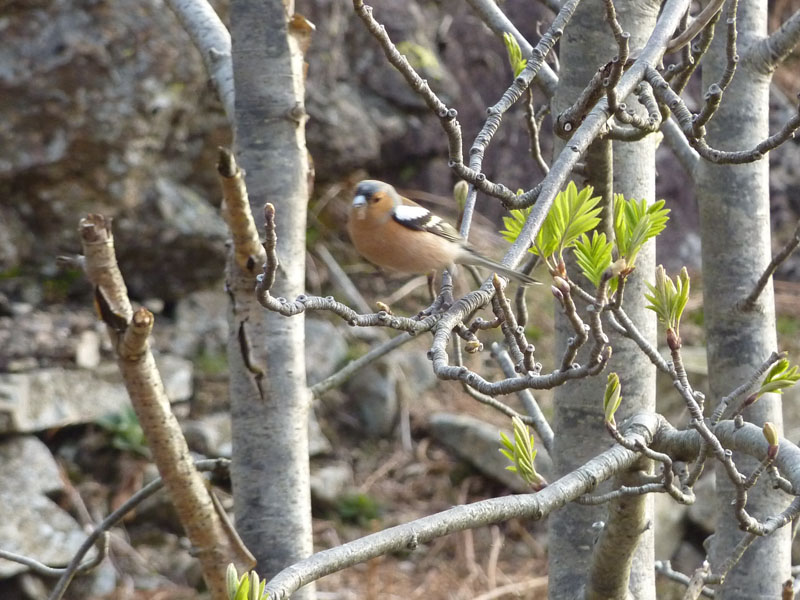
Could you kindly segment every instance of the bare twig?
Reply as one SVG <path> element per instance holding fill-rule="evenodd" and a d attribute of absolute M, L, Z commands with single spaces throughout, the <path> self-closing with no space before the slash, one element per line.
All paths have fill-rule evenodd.
<path fill-rule="evenodd" d="M 754 162 L 763 158 L 766 153 L 779 146 L 792 137 L 800 126 L 800 108 L 789 118 L 780 131 L 758 143 L 751 150 L 731 151 L 725 151 L 713 148 L 701 137 L 695 137 L 693 126 L 694 120 L 692 115 L 683 101 L 668 84 L 654 67 L 648 67 L 645 75 L 648 81 L 652 86 L 657 99 L 667 105 L 674 115 L 689 142 L 702 157 L 710 162 L 717 164 L 740 164 Z"/>
<path fill-rule="evenodd" d="M 334 283 L 342 292 L 351 304 L 357 308 L 361 313 L 370 313 L 370 307 L 356 287 L 324 244 L 317 244 L 315 251 L 325 264 Z M 391 302 L 387 303 L 391 306 Z"/>
<path fill-rule="evenodd" d="M 95 527 L 72 558 L 68 566 L 64 569 L 55 569 L 53 574 L 60 577 L 48 600 L 60 600 L 75 574 L 85 572 L 91 568 L 91 563 L 105 557 L 105 552 L 100 552 L 97 556 L 87 563 L 81 564 L 84 556 L 90 549 L 100 541 L 106 539 L 108 531 L 118 523 L 141 503 L 164 487 L 164 479 L 159 477 L 154 480 L 133 495 Z M 197 461 L 194 466 L 200 471 L 226 471 L 230 462 L 228 459 L 212 459 Z"/>
<path fill-rule="evenodd" d="M 680 572 L 673 570 L 670 561 L 656 561 L 655 566 L 656 573 L 676 582 L 688 587 L 690 583 L 690 577 Z M 701 592 L 704 597 L 713 598 L 714 596 L 714 592 L 711 588 L 703 587 Z"/>
<path fill-rule="evenodd" d="M 757 299 L 763 291 L 771 277 L 777 269 L 797 248 L 800 243 L 800 220 L 792 237 L 772 259 L 756 283 L 753 289 L 747 297 L 736 304 L 740 310 L 749 311 L 754 309 Z"/>
<path fill-rule="evenodd" d="M 523 56 L 529 56 L 534 48 L 506 16 L 494 0 L 467 0 L 473 10 L 478 16 L 498 37 L 502 38 L 504 33 L 509 33 L 514 37 L 521 49 Z M 549 99 L 555 92 L 558 82 L 558 78 L 552 70 L 545 63 L 534 81 Z M 562 8 L 557 0 L 544 0 L 545 4 L 549 3 L 554 14 L 558 14 Z"/>
<path fill-rule="evenodd" d="M 704 97 L 704 103 L 699 113 L 695 116 L 693 126 L 693 136 L 699 138 L 705 136 L 705 125 L 712 118 L 720 104 L 724 93 L 733 78 L 739 58 L 736 49 L 737 32 L 736 27 L 736 12 L 739 0 L 730 0 L 728 7 L 726 57 L 726 67 L 718 82 L 710 86 Z"/>
<path fill-rule="evenodd" d="M 378 345 L 362 356 L 357 359 L 351 361 L 341 369 L 311 387 L 310 390 L 314 397 L 319 397 L 327 391 L 340 385 L 360 370 L 384 356 L 395 349 L 414 339 L 412 335 L 404 334 L 400 334 Z"/>
<path fill-rule="evenodd" d="M 553 452 L 554 434 L 552 429 L 530 390 L 522 390 L 518 392 L 518 396 L 527 414 L 530 418 L 530 424 L 533 428 L 550 456 Z M 513 362 L 507 351 L 499 343 L 493 343 L 491 347 L 491 353 L 502 369 L 506 377 L 514 377 L 516 374 Z"/>
<path fill-rule="evenodd" d="M 229 149 L 220 147 L 217 169 L 223 193 L 223 203 L 221 211 L 232 235 L 236 263 L 243 273 L 255 277 L 265 259 L 264 248 L 260 245 L 256 226 L 249 205 L 249 201 L 243 173 L 236 163 L 234 155 Z"/>

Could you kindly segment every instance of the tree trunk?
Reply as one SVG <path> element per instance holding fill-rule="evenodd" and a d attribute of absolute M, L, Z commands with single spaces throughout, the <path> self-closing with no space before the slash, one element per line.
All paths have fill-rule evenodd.
<path fill-rule="evenodd" d="M 310 406 L 304 358 L 304 316 L 288 318 L 265 310 L 256 302 L 251 283 L 243 282 L 245 292 L 234 295 L 230 339 L 233 440 L 233 463 L 232 474 L 237 529 L 257 560 L 259 573 L 266 578 L 312 553 L 308 447 L 308 418 Z M 245 170 L 251 206 L 260 231 L 265 201 L 275 205 L 280 266 L 273 292 L 290 299 L 304 292 L 306 207 L 308 198 L 308 156 L 305 143 L 304 76 L 302 52 L 289 26 L 294 4 L 279 0 L 234 0 L 230 9 L 236 101 L 236 143 L 238 160 Z M 314 598 L 313 585 L 296 593 L 295 598 Z"/>
<path fill-rule="evenodd" d="M 705 321 L 711 397 L 709 404 L 717 401 L 751 376 L 754 369 L 777 347 L 772 283 L 768 284 L 753 310 L 743 311 L 736 307 L 737 302 L 747 295 L 771 258 L 768 171 L 767 157 L 757 162 L 743 165 L 715 165 L 701 160 L 698 174 L 697 189 L 701 225 Z M 762 65 L 758 53 L 751 51 L 766 33 L 767 5 L 759 0 L 741 0 L 738 11 L 738 45 L 741 58 L 735 79 L 724 95 L 720 108 L 708 127 L 708 141 L 712 146 L 726 150 L 750 148 L 768 135 L 768 97 L 771 71 Z M 789 577 L 790 559 L 789 528 L 782 528 L 767 538 L 757 540 L 726 579 L 717 597 L 732 599 L 780 598 L 781 583 Z M 718 527 L 711 548 L 712 569 L 716 569 L 744 534 L 738 529 L 732 505 L 732 487 L 723 468 L 716 470 Z M 785 505 L 784 495 L 774 490 L 763 479 L 749 493 L 748 509 L 758 518 L 780 511 Z M 703 62 L 703 89 L 717 81 L 725 68 L 726 60 L 724 19 L 721 19 L 713 44 Z M 744 418 L 757 424 L 770 421 L 782 429 L 782 416 L 779 397 L 767 395 L 745 411 Z M 747 476 L 758 462 L 736 453 L 734 459 L 738 468 Z"/>
<path fill-rule="evenodd" d="M 601 377 L 570 382 L 555 390 L 555 442 L 554 463 L 558 475 L 570 472 L 613 444 L 603 425 L 602 391 L 605 378 Z M 550 599 L 582 598 L 587 585 L 597 531 L 593 524 L 608 519 L 609 507 L 570 504 L 550 516 Z M 578 8 L 561 41 L 561 77 L 558 91 L 554 99 L 555 114 L 567 107 L 578 95 L 602 64 L 617 55 L 617 47 L 606 21 L 604 4 L 598 0 L 585 0 Z M 610 203 L 612 176 L 615 191 L 630 197 L 655 199 L 654 168 L 655 142 L 649 138 L 637 143 L 614 143 L 612 155 L 609 142 L 595 142 L 586 157 L 589 184 Z M 609 335 L 614 352 L 608 371 L 619 373 L 624 399 L 620 416 L 655 409 L 655 370 L 634 344 L 615 335 Z M 653 551 L 653 529 L 646 524 L 652 521 L 652 498 L 648 496 L 627 501 L 626 511 L 637 511 L 640 537 L 631 567 L 631 555 L 621 556 L 617 563 L 621 569 L 631 568 L 628 590 L 636 598 L 654 598 Z M 645 337 L 653 341 L 655 334 L 655 318 L 644 306 L 642 294 L 645 277 L 653 277 L 654 247 L 650 244 L 638 255 L 636 273 L 628 280 L 625 308 Z M 631 49 L 643 46 L 653 28 L 658 11 L 658 3 L 616 2 L 618 16 L 625 31 L 631 32 Z M 574 332 L 560 313 L 556 315 L 556 352 L 560 351 Z M 599 228 L 612 236 L 610 205 Z M 580 273 L 573 263 L 568 269 L 571 274 Z M 635 100 L 626 99 L 630 107 L 636 105 Z M 636 527 L 632 521 L 624 527 Z"/>

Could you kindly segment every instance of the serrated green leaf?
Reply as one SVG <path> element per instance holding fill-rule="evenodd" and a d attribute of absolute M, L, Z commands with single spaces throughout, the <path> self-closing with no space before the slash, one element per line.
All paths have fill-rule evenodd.
<path fill-rule="evenodd" d="M 508 242 L 513 243 L 517 240 L 522 230 L 524 223 L 531 211 L 531 207 L 524 210 L 512 209 L 507 216 L 503 216 L 504 229 L 500 231 L 501 236 Z"/>
<path fill-rule="evenodd" d="M 584 233 L 575 243 L 573 251 L 575 255 L 577 263 L 585 277 L 596 287 L 599 286 L 603 275 L 607 268 L 611 265 L 612 257 L 613 242 L 607 241 L 605 233 L 599 233 L 593 230 L 591 239 Z"/>
<path fill-rule="evenodd" d="M 565 190 L 559 193 L 554 200 L 553 204 L 536 238 L 534 246 L 534 252 L 540 255 L 552 267 L 563 259 L 563 250 L 573 246 L 581 236 L 596 227 L 600 220 L 598 216 L 602 209 L 598 205 L 601 198 L 592 196 L 593 187 L 589 186 L 578 192 L 575 182 L 570 182 Z"/>
<path fill-rule="evenodd" d="M 614 202 L 614 219 L 615 241 L 619 257 L 627 260 L 629 266 L 634 266 L 636 256 L 646 242 L 663 231 L 669 218 L 670 209 L 664 208 L 665 200 L 659 200 L 648 207 L 646 199 L 638 201 L 634 199 L 626 200 L 622 194 L 616 194 Z"/>

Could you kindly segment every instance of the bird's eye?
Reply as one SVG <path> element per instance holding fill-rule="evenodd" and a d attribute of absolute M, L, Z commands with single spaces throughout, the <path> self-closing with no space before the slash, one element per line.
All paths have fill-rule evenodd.
<path fill-rule="evenodd" d="M 383 192 L 376 192 L 376 193 L 371 196 L 370 195 L 369 202 L 375 204 L 376 203 L 385 197 Z"/>

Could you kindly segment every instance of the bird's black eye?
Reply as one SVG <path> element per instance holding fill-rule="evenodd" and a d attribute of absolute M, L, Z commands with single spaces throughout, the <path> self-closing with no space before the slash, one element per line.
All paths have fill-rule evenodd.
<path fill-rule="evenodd" d="M 369 197 L 369 203 L 374 204 L 376 203 L 385 197 L 384 193 L 382 192 L 376 192 Z"/>

